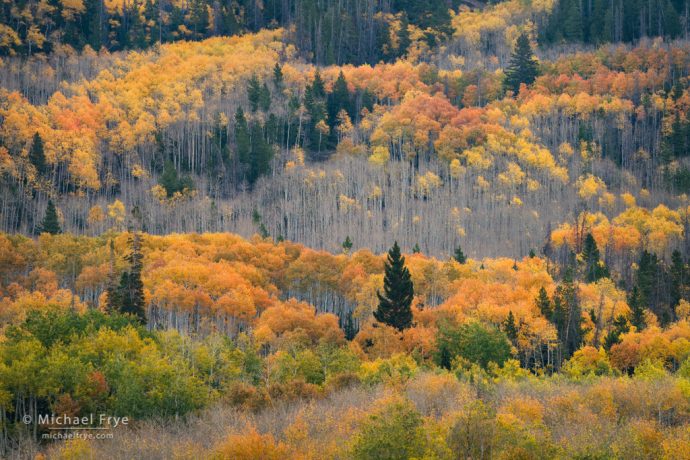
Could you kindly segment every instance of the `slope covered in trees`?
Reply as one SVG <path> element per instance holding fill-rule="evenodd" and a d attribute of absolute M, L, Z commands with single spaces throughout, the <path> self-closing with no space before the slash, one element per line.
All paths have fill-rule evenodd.
<path fill-rule="evenodd" d="M 254 32 L 267 28 L 282 27 L 291 31 L 286 39 L 293 43 L 310 59 L 321 64 L 377 62 L 382 59 L 391 60 L 406 54 L 411 35 L 417 35 L 432 48 L 450 32 L 450 11 L 465 2 L 480 7 L 484 2 L 474 1 L 470 2 L 439 0 L 420 2 L 405 0 L 350 0 L 346 1 L 284 0 L 219 2 L 210 0 L 111 0 L 54 0 L 48 1 L 22 0 L 15 2 L 3 2 L 0 12 L 0 53 L 7 55 L 50 52 L 66 45 L 81 51 L 85 46 L 95 50 L 142 49 L 164 43 Z"/>
<path fill-rule="evenodd" d="M 251 449 L 315 449 L 321 442 L 320 455 L 370 458 L 394 440 L 398 414 L 386 412 L 404 407 L 420 431 L 408 449 L 481 449 L 482 441 L 498 451 L 511 452 L 516 443 L 502 438 L 532 419 L 524 414 L 549 410 L 539 425 L 541 442 L 522 446 L 536 458 L 568 456 L 583 449 L 622 455 L 630 449 L 630 437 L 656 433 L 648 448 L 658 452 L 674 452 L 690 413 L 687 404 L 690 316 L 688 264 L 675 256 L 668 273 L 656 257 L 644 252 L 634 275 L 636 295 L 630 296 L 607 276 L 590 279 L 590 264 L 600 265 L 596 240 L 591 237 L 559 281 L 546 269 L 553 261 L 536 257 L 523 259 L 439 260 L 413 253 L 400 260 L 395 249 L 386 268 L 383 257 L 364 250 L 338 255 L 315 251 L 290 242 L 275 243 L 256 237 L 252 242 L 227 234 L 153 236 L 116 234 L 98 238 L 43 234 L 37 241 L 19 236 L 0 235 L 1 282 L 0 325 L 4 339 L 0 345 L 1 425 L 8 433 L 0 448 L 9 453 L 19 441 L 28 449 L 39 448 L 30 440 L 47 429 L 42 423 L 28 426 L 19 422 L 37 406 L 76 417 L 95 409 L 141 421 L 146 418 L 190 414 L 207 407 L 235 407 L 240 425 L 222 425 L 213 448 L 233 452 L 254 436 L 244 422 L 247 412 L 259 411 L 270 425 L 258 427 L 261 433 L 272 432 L 279 438 L 261 441 Z M 314 399 L 330 406 L 354 392 L 382 402 L 359 411 L 345 432 L 333 432 L 326 440 L 312 433 L 293 446 L 289 432 L 274 431 L 279 425 L 272 408 L 288 402 Z M 384 271 L 407 273 L 414 288 L 410 322 L 399 328 L 386 325 L 398 312 L 379 318 Z M 145 329 L 136 317 L 111 312 L 111 279 L 140 268 L 145 306 Z M 471 424 L 496 424 L 495 438 L 459 439 L 456 431 Z M 605 444 L 586 437 L 591 423 L 618 432 Z M 72 449 L 119 449 L 107 444 L 70 443 L 51 446 L 69 456 Z M 677 298 L 655 297 L 655 279 L 667 277 Z M 560 435 L 566 414 L 574 432 L 588 445 L 569 444 Z M 606 411 L 590 409 L 593 395 L 609 394 Z M 368 427 L 367 418 L 381 410 L 381 427 Z M 339 433 L 358 433 L 351 443 L 344 443 Z M 390 283 L 385 295 L 392 298 L 399 286 Z M 506 408 L 518 403 L 530 405 L 514 413 Z M 481 407 L 480 420 L 465 420 Z M 236 436 L 223 444 L 226 429 Z M 431 445 L 421 433 L 435 433 Z M 145 449 L 170 449 L 158 443 Z M 505 420 L 494 411 L 514 414 Z M 324 421 L 331 431 L 339 422 Z M 117 436 L 139 436 L 119 430 Z M 28 381 L 24 371 L 34 369 Z M 247 458 L 265 458 L 261 452 Z"/>
<path fill-rule="evenodd" d="M 690 417 L 690 50 L 686 1 L 508 0 L 499 2 L 403 1 L 134 1 L 28 0 L 0 5 L 0 456 L 207 458 L 686 458 Z M 77 416 L 98 412 L 131 417 L 135 425 L 116 429 L 117 441 L 55 443 L 42 436 L 52 431 L 36 415 L 49 412 Z"/>
<path fill-rule="evenodd" d="M 461 51 L 474 37 L 469 29 L 459 28 L 456 54 L 439 55 L 435 64 L 410 60 L 372 66 L 314 67 L 294 60 L 295 50 L 282 42 L 283 31 L 162 46 L 161 51 L 112 55 L 55 55 L 43 62 L 8 60 L 3 80 L 26 97 L 11 91 L 4 94 L 2 228 L 30 233 L 38 231 L 49 198 L 56 204 L 64 230 L 96 234 L 108 228 L 138 227 L 151 232 L 232 230 L 248 236 L 262 227 L 270 234 L 333 250 L 349 235 L 367 235 L 354 245 L 383 251 L 393 239 L 435 254 L 445 254 L 464 240 L 470 254 L 523 256 L 543 243 L 549 226 L 574 217 L 570 211 L 581 207 L 613 217 L 625 204 L 614 196 L 628 192 L 652 208 L 661 202 L 675 208 L 679 203 L 670 195 L 687 190 L 687 44 L 646 43 L 635 48 L 612 47 L 540 61 L 537 81 L 513 98 L 505 97 L 502 72 L 461 63 L 476 58 Z M 61 78 L 91 69 L 97 61 L 101 67 L 91 77 L 60 85 Z M 49 90 L 34 92 L 36 83 L 22 76 L 39 69 Z M 506 242 L 500 248 L 477 235 L 478 228 L 490 228 L 494 241 Z M 458 27 L 478 13 L 462 11 L 452 19 Z M 482 13 L 481 19 L 515 6 L 509 2 Z M 496 36 L 477 21 L 479 38 Z M 527 228 L 521 239 L 509 238 L 515 227 Z"/>

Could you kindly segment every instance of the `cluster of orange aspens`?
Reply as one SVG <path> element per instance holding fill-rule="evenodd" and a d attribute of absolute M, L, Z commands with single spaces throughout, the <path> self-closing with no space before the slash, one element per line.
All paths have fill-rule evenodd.
<path fill-rule="evenodd" d="M 438 260 L 417 253 L 406 257 L 415 287 L 414 326 L 402 332 L 374 322 L 372 312 L 377 306 L 376 292 L 382 286 L 384 258 L 365 250 L 339 255 L 316 251 L 288 242 L 275 243 L 255 237 L 251 242 L 230 234 L 144 236 L 144 280 L 149 320 L 155 326 L 176 327 L 186 333 L 220 332 L 233 335 L 249 329 L 257 343 L 276 350 L 298 343 L 317 344 L 323 341 L 344 344 L 343 319 L 351 312 L 360 329 L 350 346 L 372 359 L 405 352 L 429 360 L 435 351 L 439 321 L 448 320 L 459 323 L 476 321 L 502 328 L 511 313 L 519 329 L 514 345 L 515 356 L 527 359 L 543 347 L 556 347 L 557 333 L 552 323 L 544 317 L 536 302 L 541 287 L 550 295 L 557 288 L 544 259 L 536 257 L 517 261 L 506 259 L 469 260 L 463 265 L 454 260 Z M 120 256 L 127 252 L 127 233 L 96 238 L 43 234 L 37 241 L 19 236 L 0 235 L 1 286 L 0 315 L 3 327 L 20 322 L 31 309 L 56 310 L 104 308 L 109 273 L 124 262 Z M 690 354 L 690 305 L 683 301 L 676 309 L 679 321 L 661 329 L 652 313 L 646 312 L 647 328 L 641 332 L 632 327 L 610 351 L 608 358 L 619 370 L 630 369 L 647 359 L 661 359 L 674 368 Z M 577 296 L 581 306 L 584 335 L 583 348 L 575 355 L 584 361 L 602 359 L 596 350 L 619 318 L 631 316 L 625 293 L 606 277 L 595 283 L 577 283 Z M 109 250 L 108 237 L 114 239 L 114 259 Z M 594 323 L 590 311 L 596 311 L 600 320 Z"/>

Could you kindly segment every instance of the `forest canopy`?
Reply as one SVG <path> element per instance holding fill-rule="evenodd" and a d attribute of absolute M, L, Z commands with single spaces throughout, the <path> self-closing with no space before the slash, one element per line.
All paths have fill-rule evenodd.
<path fill-rule="evenodd" d="M 686 0 L 507 0 L 503 1 L 307 0 L 106 0 L 0 0 L 0 458 L 233 458 L 245 459 L 496 458 L 687 458 L 690 445 L 690 3 Z M 104 426 L 111 439 L 57 441 L 38 414 L 82 416 L 97 412 L 132 419 L 131 427 Z"/>

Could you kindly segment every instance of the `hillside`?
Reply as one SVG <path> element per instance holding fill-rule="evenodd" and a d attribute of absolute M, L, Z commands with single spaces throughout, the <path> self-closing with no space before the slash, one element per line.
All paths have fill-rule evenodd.
<path fill-rule="evenodd" d="M 685 0 L 606 1 L 550 0 L 463 1 L 345 0 L 218 1 L 200 0 L 25 0 L 0 3 L 0 457 L 17 458 L 217 458 L 227 459 L 688 458 L 690 406 L 690 4 Z M 44 415 L 129 417 L 129 426 L 97 426 L 112 438 L 69 441 L 47 435 L 65 431 L 58 422 L 40 422 Z"/>

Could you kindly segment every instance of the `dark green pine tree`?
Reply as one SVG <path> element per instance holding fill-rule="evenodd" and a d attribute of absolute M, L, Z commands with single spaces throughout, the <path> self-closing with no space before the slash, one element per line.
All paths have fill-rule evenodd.
<path fill-rule="evenodd" d="M 238 107 L 235 116 L 235 144 L 237 155 L 237 159 L 244 169 L 249 164 L 250 158 L 251 143 L 248 125 L 242 107 Z"/>
<path fill-rule="evenodd" d="M 275 90 L 279 93 L 281 93 L 284 86 L 284 76 L 282 71 L 282 67 L 277 63 L 276 63 L 273 70 L 273 82 Z"/>
<path fill-rule="evenodd" d="M 553 316 L 554 312 L 549 298 L 545 288 L 541 287 L 535 302 L 538 308 L 541 313 L 546 319 L 551 320 Z"/>
<path fill-rule="evenodd" d="M 263 112 L 267 112 L 270 110 L 271 102 L 271 94 L 267 84 L 264 82 L 260 89 L 259 96 L 259 103 L 258 101 L 259 106 Z"/>
<path fill-rule="evenodd" d="M 353 246 L 353 243 L 348 234 L 342 244 L 343 250 L 347 253 L 349 253 Z"/>
<path fill-rule="evenodd" d="M 554 298 L 554 308 L 553 321 L 557 328 L 563 352 L 562 358 L 566 359 L 579 349 L 582 341 L 583 330 L 582 329 L 582 314 L 577 295 L 577 289 L 573 281 L 571 273 L 572 269 L 568 268 L 561 284 L 557 289 Z"/>
<path fill-rule="evenodd" d="M 261 83 L 255 73 L 252 75 L 248 83 L 248 89 L 247 89 L 251 112 L 256 112 L 258 109 L 260 104 L 262 88 Z"/>
<path fill-rule="evenodd" d="M 251 123 L 250 131 L 251 141 L 250 157 L 248 166 L 249 170 L 246 178 L 251 186 L 263 175 L 270 171 L 271 160 L 273 159 L 273 148 L 266 142 L 261 124 L 257 121 Z"/>
<path fill-rule="evenodd" d="M 215 171 L 219 163 L 218 158 L 222 164 L 228 165 L 230 161 L 230 150 L 228 147 L 228 132 L 226 124 L 222 121 L 221 112 L 217 112 L 214 116 L 213 120 L 212 137 L 212 143 L 214 154 L 209 156 L 211 157 L 208 164 L 210 170 Z"/>
<path fill-rule="evenodd" d="M 455 250 L 454 254 L 454 258 L 457 262 L 461 264 L 465 264 L 466 262 L 466 257 L 462 250 L 461 246 L 458 246 Z"/>
<path fill-rule="evenodd" d="M 539 74 L 538 64 L 534 56 L 528 35 L 523 32 L 519 37 L 514 51 L 511 56 L 510 63 L 505 72 L 504 88 L 518 95 L 521 84 L 531 85 L 535 80 Z"/>
<path fill-rule="evenodd" d="M 515 318 L 511 310 L 503 325 L 503 330 L 506 335 L 510 341 L 514 344 L 517 342 L 518 334 L 518 328 L 516 323 Z"/>
<path fill-rule="evenodd" d="M 354 321 L 352 311 L 347 314 L 342 328 L 344 332 L 346 340 L 352 341 L 357 334 L 358 329 Z"/>
<path fill-rule="evenodd" d="M 671 131 L 662 138 L 661 151 L 662 160 L 667 164 L 677 158 L 687 155 L 687 152 L 685 142 L 686 142 L 685 129 L 681 120 L 679 111 L 676 111 L 673 122 L 671 126 Z"/>
<path fill-rule="evenodd" d="M 630 328 L 627 318 L 624 315 L 620 315 L 615 318 L 613 322 L 613 327 L 609 331 L 605 339 L 604 343 L 604 347 L 607 352 L 612 346 L 620 342 L 620 336 L 625 333 L 629 332 Z"/>
<path fill-rule="evenodd" d="M 608 269 L 600 260 L 600 254 L 596 242 L 591 233 L 587 233 L 583 246 L 582 255 L 584 266 L 584 277 L 586 282 L 590 283 L 598 281 L 600 279 L 609 277 L 609 273 Z"/>
<path fill-rule="evenodd" d="M 58 217 L 57 210 L 52 200 L 49 200 L 46 208 L 45 215 L 40 227 L 40 231 L 43 233 L 48 233 L 54 235 L 61 233 L 61 229 Z"/>
<path fill-rule="evenodd" d="M 551 321 L 555 326 L 558 333 L 559 340 L 561 340 L 565 330 L 567 321 L 567 312 L 564 303 L 562 293 L 562 287 L 557 287 L 553 297 L 553 307 L 551 317 Z"/>
<path fill-rule="evenodd" d="M 337 125 L 338 120 L 338 116 L 341 110 L 345 110 L 351 118 L 354 116 L 354 112 L 351 101 L 351 95 L 348 88 L 348 84 L 342 70 L 333 86 L 333 90 L 327 95 L 327 108 L 328 112 L 329 126 L 333 128 Z M 336 132 L 332 129 L 331 132 Z"/>
<path fill-rule="evenodd" d="M 409 271 L 405 265 L 405 259 L 401 254 L 397 241 L 389 251 L 385 265 L 384 288 L 384 293 L 377 292 L 379 303 L 378 307 L 374 314 L 375 319 L 380 322 L 391 326 L 401 331 L 407 328 L 411 327 L 413 318 L 411 308 L 414 292 L 413 285 Z"/>
<path fill-rule="evenodd" d="M 145 304 L 144 289 L 141 276 L 143 268 L 143 255 L 141 251 L 141 241 L 139 233 L 135 233 L 128 241 L 132 251 L 124 258 L 130 263 L 130 270 L 122 273 L 119 288 L 119 311 L 123 314 L 129 314 L 139 319 L 140 323 L 146 323 Z"/>
<path fill-rule="evenodd" d="M 171 198 L 176 192 L 180 191 L 180 182 L 178 174 L 176 169 L 172 161 L 168 160 L 165 163 L 163 172 L 160 177 L 159 183 L 166 191 L 166 195 Z"/>
<path fill-rule="evenodd" d="M 637 286 L 635 286 L 630 294 L 628 298 L 628 304 L 631 311 L 630 318 L 630 323 L 639 331 L 646 327 L 646 323 L 644 311 L 645 310 L 643 301 L 639 290 Z"/>
<path fill-rule="evenodd" d="M 636 286 L 639 290 L 639 296 L 641 304 L 648 308 L 659 318 L 662 323 L 669 320 L 668 316 L 668 312 L 660 302 L 660 297 L 662 293 L 662 280 L 664 277 L 663 269 L 659 263 L 657 255 L 646 250 L 643 250 L 638 263 L 638 269 L 636 275 Z"/>
<path fill-rule="evenodd" d="M 109 243 L 109 251 L 110 265 L 106 288 L 107 296 L 107 301 L 106 310 L 110 313 L 115 312 L 119 312 L 122 304 L 115 266 L 115 262 L 114 241 L 111 239 Z"/>
<path fill-rule="evenodd" d="M 46 173 L 47 169 L 46 159 L 44 149 L 44 144 L 42 139 L 38 132 L 36 132 L 33 137 L 31 148 L 29 152 L 29 159 L 39 175 L 42 175 Z"/>
<path fill-rule="evenodd" d="M 688 294 L 688 268 L 679 250 L 674 250 L 672 254 L 670 271 L 671 273 L 671 287 L 670 291 L 671 301 L 671 306 L 674 310 L 679 303 L 683 299 L 687 300 Z"/>
<path fill-rule="evenodd" d="M 398 44 L 397 53 L 397 57 L 404 57 L 407 53 L 409 47 L 412 43 L 408 27 L 409 25 L 409 21 L 407 15 L 404 11 L 401 19 L 400 28 L 397 34 Z"/>
<path fill-rule="evenodd" d="M 317 70 L 312 84 L 307 86 L 305 90 L 305 100 L 304 104 L 309 116 L 308 133 L 309 148 L 313 151 L 318 152 L 327 147 L 329 136 L 324 136 L 322 132 L 316 126 L 321 122 L 328 123 L 328 110 L 326 96 L 325 86 L 319 71 Z"/>
<path fill-rule="evenodd" d="M 415 243 L 414 247 L 412 249 L 413 254 L 419 254 L 421 251 L 421 249 L 418 243 Z"/>
<path fill-rule="evenodd" d="M 563 35 L 566 41 L 575 42 L 581 42 L 583 39 L 583 34 L 582 13 L 580 7 L 580 0 L 562 0 L 561 5 L 564 14 L 562 26 L 563 30 Z"/>

